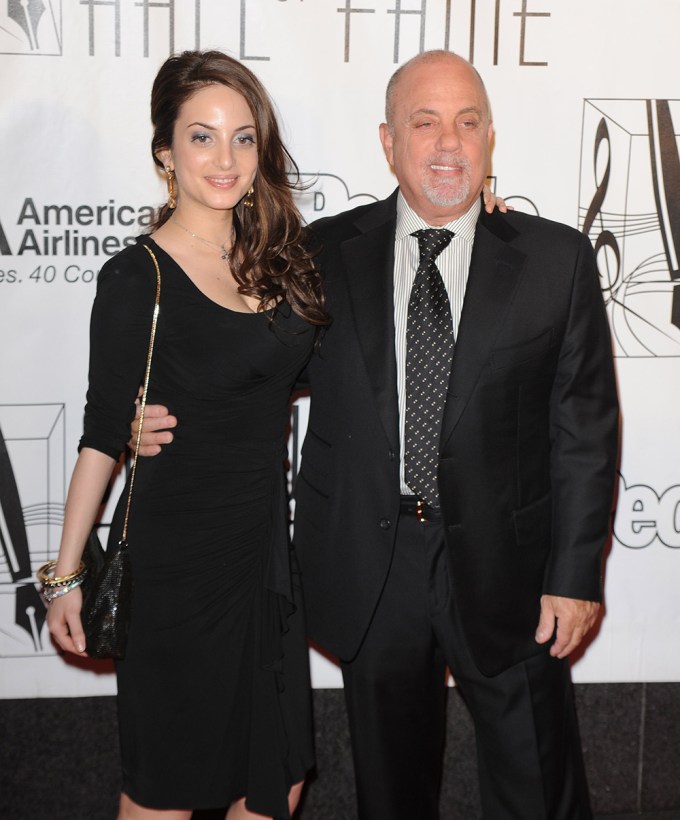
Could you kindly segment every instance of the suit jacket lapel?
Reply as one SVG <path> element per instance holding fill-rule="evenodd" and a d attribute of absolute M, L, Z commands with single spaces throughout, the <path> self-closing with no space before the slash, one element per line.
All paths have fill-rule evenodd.
<path fill-rule="evenodd" d="M 359 235 L 343 243 L 341 248 L 357 335 L 364 358 L 377 409 L 389 441 L 395 449 L 399 446 L 399 430 L 394 327 L 393 288 L 394 246 L 397 191 L 391 197 L 378 203 L 356 223 L 356 227 L 361 231 Z"/>
<path fill-rule="evenodd" d="M 499 223 L 497 217 L 486 215 L 483 210 L 477 227 L 462 313 L 455 345 L 449 389 L 442 426 L 441 445 L 442 450 L 451 435 L 472 393 L 482 371 L 486 365 L 519 281 L 525 257 L 505 241 L 515 234 L 513 229 L 509 229 L 506 223 Z"/>

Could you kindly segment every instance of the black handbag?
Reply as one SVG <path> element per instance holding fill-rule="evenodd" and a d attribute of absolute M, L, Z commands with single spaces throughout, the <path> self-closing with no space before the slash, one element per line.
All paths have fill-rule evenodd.
<path fill-rule="evenodd" d="M 81 612 L 81 619 L 86 638 L 86 651 L 89 657 L 101 659 L 124 659 L 130 620 L 133 581 L 127 539 L 128 522 L 139 451 L 159 309 L 161 280 L 160 270 L 155 254 L 149 246 L 143 245 L 151 256 L 157 272 L 157 286 L 142 398 L 140 404 L 140 417 L 133 462 L 131 470 L 122 537 L 114 549 L 104 552 L 95 528 L 90 534 L 82 556 L 87 572 L 82 587 L 83 602 Z"/>
<path fill-rule="evenodd" d="M 81 620 L 86 637 L 86 650 L 89 657 L 101 659 L 107 658 L 124 659 L 130 617 L 132 590 L 132 576 L 127 541 L 121 540 L 111 552 L 107 553 L 103 550 L 95 528 L 88 539 L 82 559 L 88 572 L 82 585 L 83 601 L 81 612 Z"/>

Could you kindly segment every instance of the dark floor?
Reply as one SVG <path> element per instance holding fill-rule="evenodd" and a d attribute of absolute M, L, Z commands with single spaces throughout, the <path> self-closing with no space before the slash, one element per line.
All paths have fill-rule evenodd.
<path fill-rule="evenodd" d="M 593 820 L 680 820 L 680 810 L 678 811 L 672 811 L 645 813 L 606 815 L 596 815 Z"/>
<path fill-rule="evenodd" d="M 115 817 L 120 779 L 117 738 L 115 698 L 86 698 L 0 701 L 0 820 L 111 820 Z M 598 820 L 680 820 L 680 683 L 659 684 L 584 684 L 576 686 L 576 698 L 592 805 Z M 318 772 L 308 783 L 297 820 L 355 820 L 354 789 L 343 690 L 316 690 L 314 694 Z M 473 730 L 467 710 L 456 690 L 451 690 L 447 710 L 447 737 L 441 805 L 441 820 L 476 820 L 480 817 Z M 195 814 L 195 820 L 223 820 L 223 813 L 205 812 Z"/>

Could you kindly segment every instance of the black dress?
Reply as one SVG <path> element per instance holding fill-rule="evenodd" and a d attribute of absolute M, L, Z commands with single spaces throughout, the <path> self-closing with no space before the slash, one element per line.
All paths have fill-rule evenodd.
<path fill-rule="evenodd" d="M 219 808 L 244 795 L 251 811 L 288 818 L 287 792 L 313 765 L 309 675 L 300 590 L 288 540 L 284 470 L 290 390 L 311 354 L 315 332 L 284 303 L 270 314 L 241 313 L 221 307 L 205 296 L 163 250 L 146 236 L 107 262 L 100 273 L 92 317 L 89 386 L 82 445 L 118 457 L 128 437 L 134 399 L 144 374 L 157 276 L 144 242 L 155 251 L 162 275 L 159 321 L 151 371 L 149 403 L 163 403 L 179 419 L 174 439 L 157 457 L 139 459 L 128 531 L 134 583 L 132 618 L 126 658 L 117 664 L 123 791 L 141 805 L 156 808 Z M 111 542 L 120 537 L 125 496 L 123 492 L 111 527 Z"/>

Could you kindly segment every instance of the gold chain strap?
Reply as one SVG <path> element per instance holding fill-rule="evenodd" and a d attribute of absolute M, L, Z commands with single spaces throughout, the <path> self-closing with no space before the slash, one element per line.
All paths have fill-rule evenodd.
<path fill-rule="evenodd" d="M 139 451 L 150 376 L 151 363 L 155 339 L 160 302 L 161 276 L 159 265 L 153 250 L 147 245 L 143 245 L 151 257 L 155 266 L 157 275 L 157 285 L 150 340 L 149 344 L 143 390 L 140 406 L 140 413 L 138 430 L 136 438 L 134 458 L 131 470 L 129 489 L 122 536 L 122 540 L 126 541 L 129 514 Z"/>

